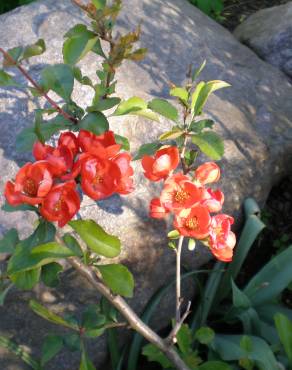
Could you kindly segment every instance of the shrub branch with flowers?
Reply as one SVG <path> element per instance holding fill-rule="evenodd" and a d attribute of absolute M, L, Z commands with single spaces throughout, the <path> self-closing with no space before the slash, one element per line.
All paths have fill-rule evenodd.
<path fill-rule="evenodd" d="M 110 5 L 104 0 L 93 0 L 88 4 L 73 0 L 91 19 L 91 29 L 82 24 L 77 24 L 66 33 L 63 48 L 64 63 L 45 67 L 38 82 L 32 79 L 23 66 L 23 62 L 31 57 L 42 54 L 45 50 L 45 42 L 41 40 L 25 47 L 18 47 L 5 51 L 1 48 L 4 69 L 0 70 L 0 85 L 21 87 L 6 70 L 13 67 L 19 70 L 31 84 L 27 87 L 34 96 L 45 98 L 49 106 L 36 110 L 34 126 L 26 129 L 17 138 L 17 145 L 24 149 L 31 148 L 35 161 L 20 168 L 14 179 L 7 182 L 5 188 L 6 203 L 2 209 L 11 212 L 18 210 L 35 212 L 39 220 L 38 226 L 27 239 L 20 240 L 16 230 L 12 229 L 5 234 L 0 246 L 0 253 L 7 253 L 7 271 L 0 276 L 3 284 L 12 284 L 21 289 L 32 289 L 40 280 L 49 286 L 55 286 L 62 267 L 57 261 L 64 258 L 83 276 L 118 310 L 127 323 L 121 322 L 109 316 L 110 306 L 96 306 L 93 311 L 89 308 L 86 315 L 98 316 L 88 324 L 77 324 L 58 317 L 36 302 L 31 300 L 30 306 L 40 316 L 78 332 L 82 353 L 80 369 L 92 369 L 93 365 L 87 356 L 83 337 L 98 337 L 108 328 L 129 325 L 162 351 L 177 369 L 190 369 L 174 347 L 177 334 L 190 311 L 190 302 L 186 306 L 181 295 L 181 254 L 184 238 L 189 238 L 188 247 L 193 251 L 197 239 L 207 246 L 216 258 L 222 261 L 231 261 L 236 240 L 231 228 L 233 218 L 221 212 L 224 196 L 222 192 L 208 187 L 220 179 L 220 169 L 215 162 L 207 162 L 198 166 L 195 162 L 200 152 L 215 160 L 221 159 L 224 151 L 223 142 L 212 129 L 214 121 L 201 118 L 204 106 L 211 93 L 229 85 L 222 81 L 196 82 L 204 64 L 196 71 L 189 70 L 187 84 L 182 87 L 171 85 L 170 95 L 176 98 L 181 107 L 181 118 L 176 107 L 164 99 L 154 99 L 149 102 L 135 96 L 123 101 L 115 95 L 115 71 L 124 60 L 140 61 L 146 53 L 145 49 L 134 49 L 135 42 L 139 39 L 140 29 L 123 35 L 113 33 L 114 25 L 121 7 L 121 0 L 114 0 Z M 109 129 L 108 117 L 104 112 L 112 109 L 112 116 L 136 115 L 157 121 L 162 116 L 175 123 L 170 131 L 163 133 L 156 142 L 143 144 L 134 159 L 140 159 L 147 179 L 154 182 L 164 181 L 161 195 L 150 202 L 150 216 L 159 219 L 172 215 L 174 230 L 169 232 L 169 246 L 176 252 L 176 302 L 175 323 L 167 338 L 161 338 L 139 318 L 122 297 L 133 297 L 134 279 L 127 267 L 121 264 L 105 263 L 100 258 L 112 258 L 120 255 L 121 243 L 117 237 L 109 234 L 93 220 L 76 219 L 84 193 L 95 201 L 110 197 L 114 193 L 126 195 L 134 191 L 132 160 L 128 139 L 116 134 Z M 99 82 L 94 82 L 75 65 L 89 52 L 103 59 L 102 69 L 97 71 Z M 86 109 L 81 108 L 71 97 L 75 80 L 94 90 L 94 97 Z M 57 104 L 50 96 L 51 90 L 63 100 L 63 105 Z M 45 144 L 55 134 L 59 135 L 56 146 Z M 68 224 L 72 232 L 63 234 L 62 227 Z M 40 370 L 51 357 L 47 356 L 39 365 Z M 44 118 L 52 115 L 51 119 Z"/>

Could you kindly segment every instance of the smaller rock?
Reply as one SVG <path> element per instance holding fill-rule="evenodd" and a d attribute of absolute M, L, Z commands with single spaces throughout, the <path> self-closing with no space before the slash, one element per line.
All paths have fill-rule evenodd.
<path fill-rule="evenodd" d="M 237 39 L 248 46 L 256 52 L 261 58 L 280 69 L 292 79 L 292 2 L 288 2 L 287 4 L 282 5 L 260 10 L 249 17 L 240 25 L 235 29 L 234 34 Z"/>

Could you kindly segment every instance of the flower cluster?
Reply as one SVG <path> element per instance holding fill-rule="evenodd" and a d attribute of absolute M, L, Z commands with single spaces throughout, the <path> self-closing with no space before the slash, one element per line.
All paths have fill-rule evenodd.
<path fill-rule="evenodd" d="M 113 131 L 108 131 L 98 136 L 86 130 L 80 130 L 77 137 L 71 132 L 62 133 L 59 138 L 57 147 L 35 142 L 32 152 L 37 162 L 31 163 L 26 163 L 19 171 L 13 181 L 7 181 L 5 188 L 5 197 L 10 205 L 15 206 L 26 204 L 38 206 L 40 214 L 49 221 L 57 221 L 60 227 L 64 226 L 78 211 L 80 207 L 80 197 L 76 187 L 79 182 L 84 193 L 95 200 L 101 200 L 115 193 L 127 194 L 133 191 L 133 170 L 130 165 L 131 157 L 128 152 L 120 152 L 122 146 L 117 144 Z"/>
<path fill-rule="evenodd" d="M 220 176 L 220 168 L 213 162 L 208 162 L 198 167 L 193 174 L 193 178 L 180 172 L 173 174 L 179 163 L 179 152 L 177 147 L 167 146 L 157 151 L 154 157 L 145 155 L 142 159 L 142 165 L 145 177 L 152 181 L 157 181 L 164 180 L 164 184 L 160 197 L 152 199 L 150 206 L 150 216 L 154 218 L 163 218 L 172 212 L 174 216 L 174 226 L 180 235 L 201 240 L 204 244 L 209 246 L 213 255 L 222 261 L 231 261 L 236 240 L 234 234 L 231 230 L 231 226 L 234 222 L 233 218 L 225 214 L 210 215 L 213 213 L 221 211 L 224 200 L 224 194 L 219 190 L 213 190 L 205 186 L 219 180 Z"/>

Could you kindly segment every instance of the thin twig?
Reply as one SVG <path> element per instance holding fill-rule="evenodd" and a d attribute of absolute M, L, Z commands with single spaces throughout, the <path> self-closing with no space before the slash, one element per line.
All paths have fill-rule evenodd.
<path fill-rule="evenodd" d="M 176 336 L 185 320 L 190 313 L 191 301 L 189 301 L 185 312 L 178 322 L 177 321 L 174 327 L 166 339 L 167 342 L 170 343 L 175 343 L 176 341 Z"/>
<path fill-rule="evenodd" d="M 181 296 L 181 255 L 183 242 L 184 236 L 180 236 L 178 243 L 178 245 L 176 251 L 176 322 L 177 324 L 180 320 L 181 312 L 180 314 L 181 301 L 182 297 Z"/>
<path fill-rule="evenodd" d="M 66 119 L 69 120 L 75 124 L 77 125 L 78 121 L 77 119 L 66 112 L 52 99 L 48 96 L 46 92 L 35 82 L 25 69 L 10 56 L 10 54 L 5 51 L 1 48 L 0 47 L 0 51 L 3 55 L 5 59 L 17 67 L 18 69 L 33 86 L 51 105 L 54 108 Z"/>

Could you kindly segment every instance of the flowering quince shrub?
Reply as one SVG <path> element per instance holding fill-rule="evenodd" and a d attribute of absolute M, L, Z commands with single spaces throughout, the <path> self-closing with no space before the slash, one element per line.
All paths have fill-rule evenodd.
<path fill-rule="evenodd" d="M 130 326 L 158 348 L 177 370 L 192 368 L 187 359 L 177 351 L 175 344 L 177 336 L 190 310 L 189 306 L 182 313 L 183 303 L 180 290 L 180 260 L 184 237 L 189 239 L 189 250 L 194 249 L 197 240 L 207 246 L 216 258 L 222 261 L 231 261 L 235 244 L 235 236 L 231 229 L 233 218 L 221 212 L 224 200 L 224 196 L 220 189 L 214 189 L 213 185 L 220 180 L 220 167 L 214 162 L 222 157 L 224 150 L 223 142 L 212 129 L 214 121 L 201 118 L 204 106 L 211 93 L 229 85 L 222 81 L 196 82 L 204 64 L 197 70 L 189 72 L 187 84 L 182 87 L 172 85 L 170 95 L 176 98 L 181 108 L 181 119 L 177 107 L 163 99 L 153 99 L 149 103 L 138 97 L 133 97 L 123 101 L 115 95 L 115 72 L 124 60 L 140 61 L 144 57 L 146 49 L 135 49 L 135 42 L 139 39 L 140 29 L 124 35 L 114 33 L 115 22 L 121 8 L 121 0 L 115 0 L 108 5 L 105 0 L 93 0 L 88 4 L 75 0 L 75 4 L 87 14 L 91 21 L 91 29 L 82 24 L 74 25 L 65 35 L 63 50 L 64 63 L 45 67 L 42 71 L 39 81 L 34 81 L 23 66 L 24 61 L 45 52 L 46 46 L 42 39 L 31 45 L 5 50 L 0 48 L 3 58 L 3 68 L 0 72 L 0 84 L 6 86 L 20 86 L 6 70 L 13 67 L 24 75 L 29 82 L 28 90 L 36 97 L 44 97 L 49 105 L 36 110 L 34 126 L 27 128 L 16 137 L 17 148 L 33 151 L 34 162 L 24 164 L 11 180 L 7 181 L 4 191 L 6 203 L 3 207 L 6 212 L 23 211 L 33 211 L 38 217 L 38 226 L 28 238 L 20 239 L 17 230 L 12 229 L 7 232 L 0 243 L 0 253 L 6 253 L 7 269 L 0 277 L 2 290 L 0 303 L 13 285 L 21 289 L 31 289 L 41 281 L 52 288 L 58 286 L 59 274 L 63 268 L 59 261 L 65 258 L 77 272 L 87 279 L 104 298 L 101 302 L 85 309 L 81 320 L 71 320 L 57 316 L 35 301 L 30 301 L 30 306 L 36 314 L 56 324 L 71 329 L 74 337 L 67 341 L 61 336 L 47 336 L 43 345 L 41 360 L 35 361 L 27 353 L 23 358 L 33 369 L 44 369 L 46 365 L 64 346 L 72 350 L 72 340 L 76 344 L 74 348 L 81 351 L 80 369 L 95 369 L 87 354 L 85 339 L 99 337 L 107 328 Z M 129 139 L 110 131 L 108 110 L 114 116 L 137 115 L 156 121 L 163 117 L 175 123 L 170 131 L 163 133 L 156 142 L 143 144 L 134 159 L 140 159 L 146 178 L 150 181 L 163 183 L 160 195 L 150 201 L 150 216 L 159 219 L 172 216 L 174 229 L 169 232 L 170 246 L 176 252 L 176 295 L 175 326 L 167 338 L 161 338 L 140 319 L 122 297 L 133 297 L 134 279 L 127 267 L 119 263 L 110 263 L 109 259 L 119 256 L 121 249 L 121 242 L 116 236 L 108 234 L 95 220 L 81 220 L 79 214 L 83 194 L 98 202 L 116 193 L 126 195 L 134 191 L 132 160 Z M 102 59 L 101 69 L 97 70 L 98 82 L 90 80 L 76 64 L 88 53 L 93 53 Z M 75 81 L 94 91 L 94 97 L 85 110 L 71 99 Z M 211 159 L 198 166 L 196 160 L 200 152 Z M 16 346 L 0 336 L 0 344 L 12 349 Z M 50 92 L 57 94 L 63 102 L 60 106 L 50 97 Z M 48 145 L 49 140 L 55 135 L 58 139 L 56 145 Z M 116 312 L 120 313 L 127 322 L 121 322 Z"/>

